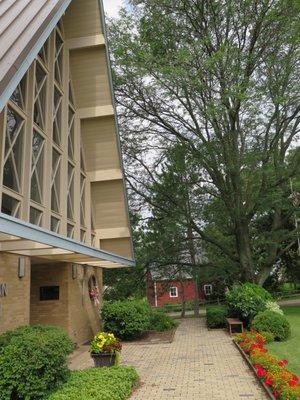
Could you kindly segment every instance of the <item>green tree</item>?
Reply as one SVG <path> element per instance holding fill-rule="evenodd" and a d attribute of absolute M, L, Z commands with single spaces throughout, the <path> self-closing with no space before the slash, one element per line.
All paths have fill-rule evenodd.
<path fill-rule="evenodd" d="M 299 94 L 300 90 L 300 44 L 299 23 L 300 5 L 298 1 L 272 0 L 220 0 L 143 0 L 133 2 L 129 13 L 124 11 L 120 19 L 111 25 L 110 32 L 117 100 L 120 108 L 123 143 L 129 161 L 127 170 L 131 188 L 152 207 L 151 190 L 155 171 L 159 170 L 164 151 L 176 142 L 182 143 L 186 156 L 192 159 L 198 175 L 198 193 L 195 189 L 191 196 L 197 195 L 198 201 L 193 201 L 186 227 L 192 235 L 196 234 L 203 240 L 216 248 L 234 264 L 240 266 L 243 280 L 264 282 L 276 262 L 296 241 L 296 231 L 286 231 L 284 227 L 293 210 L 286 196 L 289 178 L 299 174 L 300 151 L 295 151 L 287 164 L 288 154 L 299 132 L 300 114 Z M 218 199 L 230 226 L 235 245 L 222 239 L 220 226 L 208 231 L 198 207 L 213 199 Z M 252 233 L 257 219 L 269 213 L 270 230 L 257 236 Z M 256 264 L 256 251 L 258 242 L 263 243 L 259 264 Z M 178 204 L 176 209 L 184 218 L 186 209 Z"/>

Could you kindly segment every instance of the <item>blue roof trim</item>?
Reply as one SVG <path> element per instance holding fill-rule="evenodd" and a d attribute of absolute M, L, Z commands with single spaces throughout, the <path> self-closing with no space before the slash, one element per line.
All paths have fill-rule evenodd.
<path fill-rule="evenodd" d="M 55 27 L 69 5 L 72 0 L 66 0 L 60 7 L 41 35 L 20 67 L 16 72 L 11 80 L 8 85 L 2 93 L 0 97 L 0 112 L 4 108 L 15 89 L 36 57 L 38 53 Z"/>
<path fill-rule="evenodd" d="M 48 245 L 53 247 L 70 251 L 82 255 L 95 258 L 101 261 L 108 261 L 113 262 L 127 266 L 135 266 L 135 262 L 133 260 L 92 247 L 55 233 L 41 228 L 37 226 L 2 213 L 0 213 L 0 232 L 6 234 L 19 237 L 28 240 Z"/>

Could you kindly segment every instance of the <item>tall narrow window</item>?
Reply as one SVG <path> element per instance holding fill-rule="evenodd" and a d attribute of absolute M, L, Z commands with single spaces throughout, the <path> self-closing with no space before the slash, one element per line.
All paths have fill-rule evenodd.
<path fill-rule="evenodd" d="M 52 216 L 51 219 L 51 224 L 50 228 L 52 232 L 58 233 L 59 231 L 60 224 L 60 220 L 57 218 Z"/>
<path fill-rule="evenodd" d="M 59 152 L 54 149 L 53 148 L 52 155 L 52 173 L 51 194 L 51 209 L 56 212 L 60 212 L 60 168 L 61 156 Z"/>
<path fill-rule="evenodd" d="M 25 105 L 26 85 L 26 75 L 25 75 L 20 82 L 14 91 L 10 99 L 12 101 L 19 107 L 23 110 L 25 110 Z"/>
<path fill-rule="evenodd" d="M 61 141 L 61 135 L 62 105 L 62 95 L 56 87 L 54 89 L 54 99 L 53 120 L 53 141 L 58 145 L 60 145 Z"/>
<path fill-rule="evenodd" d="M 85 176 L 81 173 L 80 184 L 80 221 L 81 225 L 85 226 L 85 188 L 86 180 Z"/>
<path fill-rule="evenodd" d="M 44 45 L 39 52 L 38 55 L 45 65 L 47 65 L 48 61 L 48 40 L 47 40 Z"/>
<path fill-rule="evenodd" d="M 73 219 L 74 217 L 74 173 L 75 169 L 73 165 L 70 163 L 68 163 L 68 185 L 67 204 L 67 216 L 69 219 Z"/>
<path fill-rule="evenodd" d="M 8 194 L 3 193 L 2 195 L 2 199 L 1 212 L 9 215 L 13 217 L 14 217 L 18 218 L 20 214 L 20 201 L 19 201 L 12 197 L 7 195 Z"/>
<path fill-rule="evenodd" d="M 23 151 L 22 153 L 23 146 L 24 124 L 25 123 L 21 116 L 15 112 L 15 111 L 8 107 L 7 110 L 6 131 L 5 136 L 5 153 L 4 158 L 3 181 L 3 185 L 4 185 L 20 193 L 21 191 L 22 163 L 23 159 Z"/>
<path fill-rule="evenodd" d="M 70 106 L 69 105 L 68 124 L 68 157 L 72 160 L 74 160 L 74 125 L 75 113 L 72 107 Z"/>
<path fill-rule="evenodd" d="M 39 210 L 33 207 L 30 207 L 30 223 L 40 226 L 41 226 L 42 216 L 42 211 Z"/>
<path fill-rule="evenodd" d="M 46 88 L 47 74 L 39 62 L 36 62 L 35 79 L 35 87 L 34 110 L 34 121 L 41 129 L 45 130 L 46 100 Z"/>
<path fill-rule="evenodd" d="M 63 40 L 58 30 L 56 30 L 55 35 L 55 79 L 57 83 L 62 84 L 63 70 Z"/>
<path fill-rule="evenodd" d="M 32 159 L 31 182 L 31 199 L 39 203 L 42 203 L 43 195 L 43 167 L 44 151 L 44 147 L 45 139 L 38 133 L 34 129 L 32 139 Z"/>

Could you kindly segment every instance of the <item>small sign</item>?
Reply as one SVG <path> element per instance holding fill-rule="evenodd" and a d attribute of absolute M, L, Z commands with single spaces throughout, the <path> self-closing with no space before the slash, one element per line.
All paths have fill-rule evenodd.
<path fill-rule="evenodd" d="M 0 283 L 0 297 L 4 297 L 7 296 L 7 284 L 5 283 Z"/>

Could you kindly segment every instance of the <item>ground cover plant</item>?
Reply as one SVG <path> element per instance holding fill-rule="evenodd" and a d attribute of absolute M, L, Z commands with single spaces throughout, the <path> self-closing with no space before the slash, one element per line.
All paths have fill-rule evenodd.
<path fill-rule="evenodd" d="M 287 358 L 281 359 L 271 354 L 265 346 L 266 340 L 263 334 L 255 332 L 245 332 L 235 336 L 235 340 L 249 358 L 255 369 L 257 375 L 271 390 L 274 397 L 281 400 L 296 400 L 300 398 L 300 392 L 299 377 L 292 371 L 288 367 L 288 362 Z"/>
<path fill-rule="evenodd" d="M 17 328 L 16 330 L 7 332 L 0 336 L 0 396 L 1 400 L 21 399 L 43 399 L 52 391 L 69 378 L 69 371 L 66 362 L 66 358 L 73 350 L 74 346 L 71 340 L 63 330 L 57 327 L 47 326 L 28 326 Z"/>
<path fill-rule="evenodd" d="M 227 306 L 223 305 L 212 305 L 206 307 L 206 314 L 207 324 L 209 328 L 224 328 L 226 325 L 226 318 L 228 315 L 228 310 Z"/>
<path fill-rule="evenodd" d="M 111 367 L 109 368 L 94 368 L 72 372 L 69 380 L 58 390 L 49 397 L 49 400 L 113 400 L 124 400 L 128 398 L 134 386 L 138 379 L 138 375 L 134 368 L 130 367 Z"/>
<path fill-rule="evenodd" d="M 277 342 L 271 343 L 267 345 L 268 350 L 273 353 L 279 357 L 288 359 L 291 370 L 298 374 L 300 377 L 300 306 L 291 306 L 289 307 L 283 307 L 285 315 L 289 322 L 291 326 L 291 335 L 289 339 L 284 342 Z"/>

